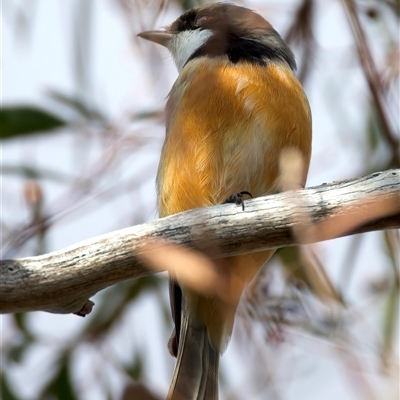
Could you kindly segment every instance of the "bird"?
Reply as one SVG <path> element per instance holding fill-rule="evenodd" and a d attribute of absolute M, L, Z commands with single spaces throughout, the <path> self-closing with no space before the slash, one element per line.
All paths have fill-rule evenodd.
<path fill-rule="evenodd" d="M 311 110 L 304 89 L 295 74 L 296 64 L 293 52 L 272 25 L 258 13 L 247 8 L 229 3 L 214 3 L 190 8 L 164 29 L 141 32 L 137 36 L 167 47 L 178 69 L 178 76 L 168 96 L 166 104 L 166 134 L 161 154 L 156 180 L 158 212 L 161 218 L 192 209 L 232 202 L 243 204 L 243 195 L 249 193 L 253 198 L 282 191 L 280 180 L 280 157 L 288 149 L 293 150 L 302 158 L 299 185 L 305 186 L 311 155 L 312 127 Z M 219 360 L 231 337 L 236 309 L 243 290 L 273 254 L 274 249 L 257 252 L 224 258 L 216 264 L 220 272 L 229 278 L 229 301 L 217 295 L 208 295 L 187 287 L 174 278 L 170 277 L 170 299 L 175 328 L 169 343 L 169 350 L 177 359 L 167 400 L 218 400 L 218 382 Z"/>

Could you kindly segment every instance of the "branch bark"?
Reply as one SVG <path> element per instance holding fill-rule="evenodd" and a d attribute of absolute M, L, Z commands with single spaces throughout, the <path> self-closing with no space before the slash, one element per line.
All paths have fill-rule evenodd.
<path fill-rule="evenodd" d="M 215 258 L 247 253 L 261 250 L 315 242 L 358 233 L 387 229 L 400 228 L 400 169 L 375 173 L 358 179 L 352 179 L 245 201 L 245 210 L 233 204 L 228 204 L 192 210 L 148 223 L 116 231 L 81 242 L 59 251 L 35 257 L 1 261 L 0 312 L 46 311 L 56 313 L 73 313 L 84 315 L 90 313 L 93 303 L 88 299 L 100 290 L 119 282 L 154 273 L 150 268 L 146 267 L 143 256 L 149 243 L 157 243 L 161 238 L 174 243 L 192 246 Z"/>

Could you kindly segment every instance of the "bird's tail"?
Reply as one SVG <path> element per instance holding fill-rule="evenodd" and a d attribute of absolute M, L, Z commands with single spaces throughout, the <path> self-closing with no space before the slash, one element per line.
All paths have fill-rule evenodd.
<path fill-rule="evenodd" d="M 218 386 L 219 352 L 213 349 L 210 344 L 205 326 L 198 326 L 190 321 L 190 313 L 183 311 L 182 316 L 177 360 L 173 376 L 168 395 L 167 400 L 218 400 Z"/>

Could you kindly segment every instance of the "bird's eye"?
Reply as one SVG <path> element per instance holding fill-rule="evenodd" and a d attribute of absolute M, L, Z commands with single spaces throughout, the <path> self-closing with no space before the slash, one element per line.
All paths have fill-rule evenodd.
<path fill-rule="evenodd" d="M 202 16 L 198 18 L 195 22 L 195 26 L 200 27 L 205 26 L 203 25 L 211 19 L 211 17 L 207 16 Z"/>

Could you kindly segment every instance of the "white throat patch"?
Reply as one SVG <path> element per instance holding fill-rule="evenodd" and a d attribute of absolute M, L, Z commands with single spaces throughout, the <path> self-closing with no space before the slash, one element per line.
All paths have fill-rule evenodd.
<path fill-rule="evenodd" d="M 177 33 L 172 39 L 170 43 L 169 48 L 179 72 L 181 71 L 188 60 L 213 34 L 213 31 L 206 29 L 202 30 L 188 30 Z"/>

